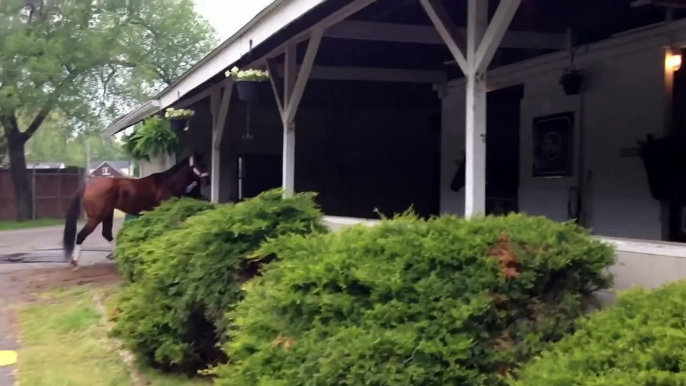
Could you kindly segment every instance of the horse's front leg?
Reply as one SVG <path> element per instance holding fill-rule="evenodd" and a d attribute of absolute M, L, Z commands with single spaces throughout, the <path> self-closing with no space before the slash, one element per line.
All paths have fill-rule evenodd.
<path fill-rule="evenodd" d="M 106 258 L 113 261 L 114 257 L 115 244 L 113 234 L 113 227 L 114 211 L 104 219 L 102 223 L 102 235 L 109 243 L 111 247 L 111 252 Z"/>

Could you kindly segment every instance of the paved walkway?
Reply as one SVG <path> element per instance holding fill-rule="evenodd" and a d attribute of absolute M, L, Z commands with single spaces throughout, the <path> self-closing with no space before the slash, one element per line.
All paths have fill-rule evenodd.
<path fill-rule="evenodd" d="M 0 354 L 4 351 L 17 352 L 19 345 L 16 318 L 16 305 L 31 298 L 32 292 L 50 290 L 50 286 L 69 279 L 82 280 L 84 275 L 75 273 L 64 259 L 61 245 L 63 226 L 0 232 Z M 106 259 L 111 249 L 109 244 L 101 235 L 101 228 L 99 227 L 84 243 L 80 266 L 95 269 L 95 275 L 110 275 L 117 270 L 113 268 L 113 262 Z M 0 386 L 14 386 L 16 365 L 4 366 L 0 365 Z M 121 228 L 122 220 L 115 220 L 114 234 Z M 93 275 L 94 271 L 87 274 Z"/>

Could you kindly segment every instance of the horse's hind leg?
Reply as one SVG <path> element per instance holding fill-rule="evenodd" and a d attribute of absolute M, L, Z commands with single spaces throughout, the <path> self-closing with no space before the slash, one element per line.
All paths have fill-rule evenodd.
<path fill-rule="evenodd" d="M 111 244 L 112 252 L 106 258 L 112 260 L 115 256 L 113 255 L 115 246 L 114 243 L 114 238 L 112 233 L 113 227 L 113 223 L 114 213 L 112 213 L 103 220 L 102 225 L 102 236 Z"/>
<path fill-rule="evenodd" d="M 81 230 L 78 234 L 76 240 L 76 244 L 72 258 L 71 263 L 74 266 L 78 266 L 78 262 L 80 258 L 81 252 L 81 247 L 86 238 L 96 229 L 100 221 L 89 217 L 87 223 Z"/>

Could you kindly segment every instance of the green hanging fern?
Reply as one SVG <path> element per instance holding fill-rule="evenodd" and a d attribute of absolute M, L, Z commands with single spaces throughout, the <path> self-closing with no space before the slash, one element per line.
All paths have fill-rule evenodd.
<path fill-rule="evenodd" d="M 142 125 L 129 136 L 125 138 L 124 151 L 136 160 L 143 160 L 150 161 L 150 158 L 162 155 L 173 154 L 177 151 L 180 143 L 178 136 L 171 130 L 169 121 L 156 116 L 154 116 L 145 120 Z"/>

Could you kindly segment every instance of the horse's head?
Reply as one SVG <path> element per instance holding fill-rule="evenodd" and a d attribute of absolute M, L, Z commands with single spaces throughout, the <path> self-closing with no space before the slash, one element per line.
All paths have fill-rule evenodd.
<path fill-rule="evenodd" d="M 206 186 L 210 184 L 210 175 L 206 165 L 201 154 L 196 152 L 189 157 L 189 164 L 192 170 L 194 180 L 199 181 L 201 185 Z"/>

